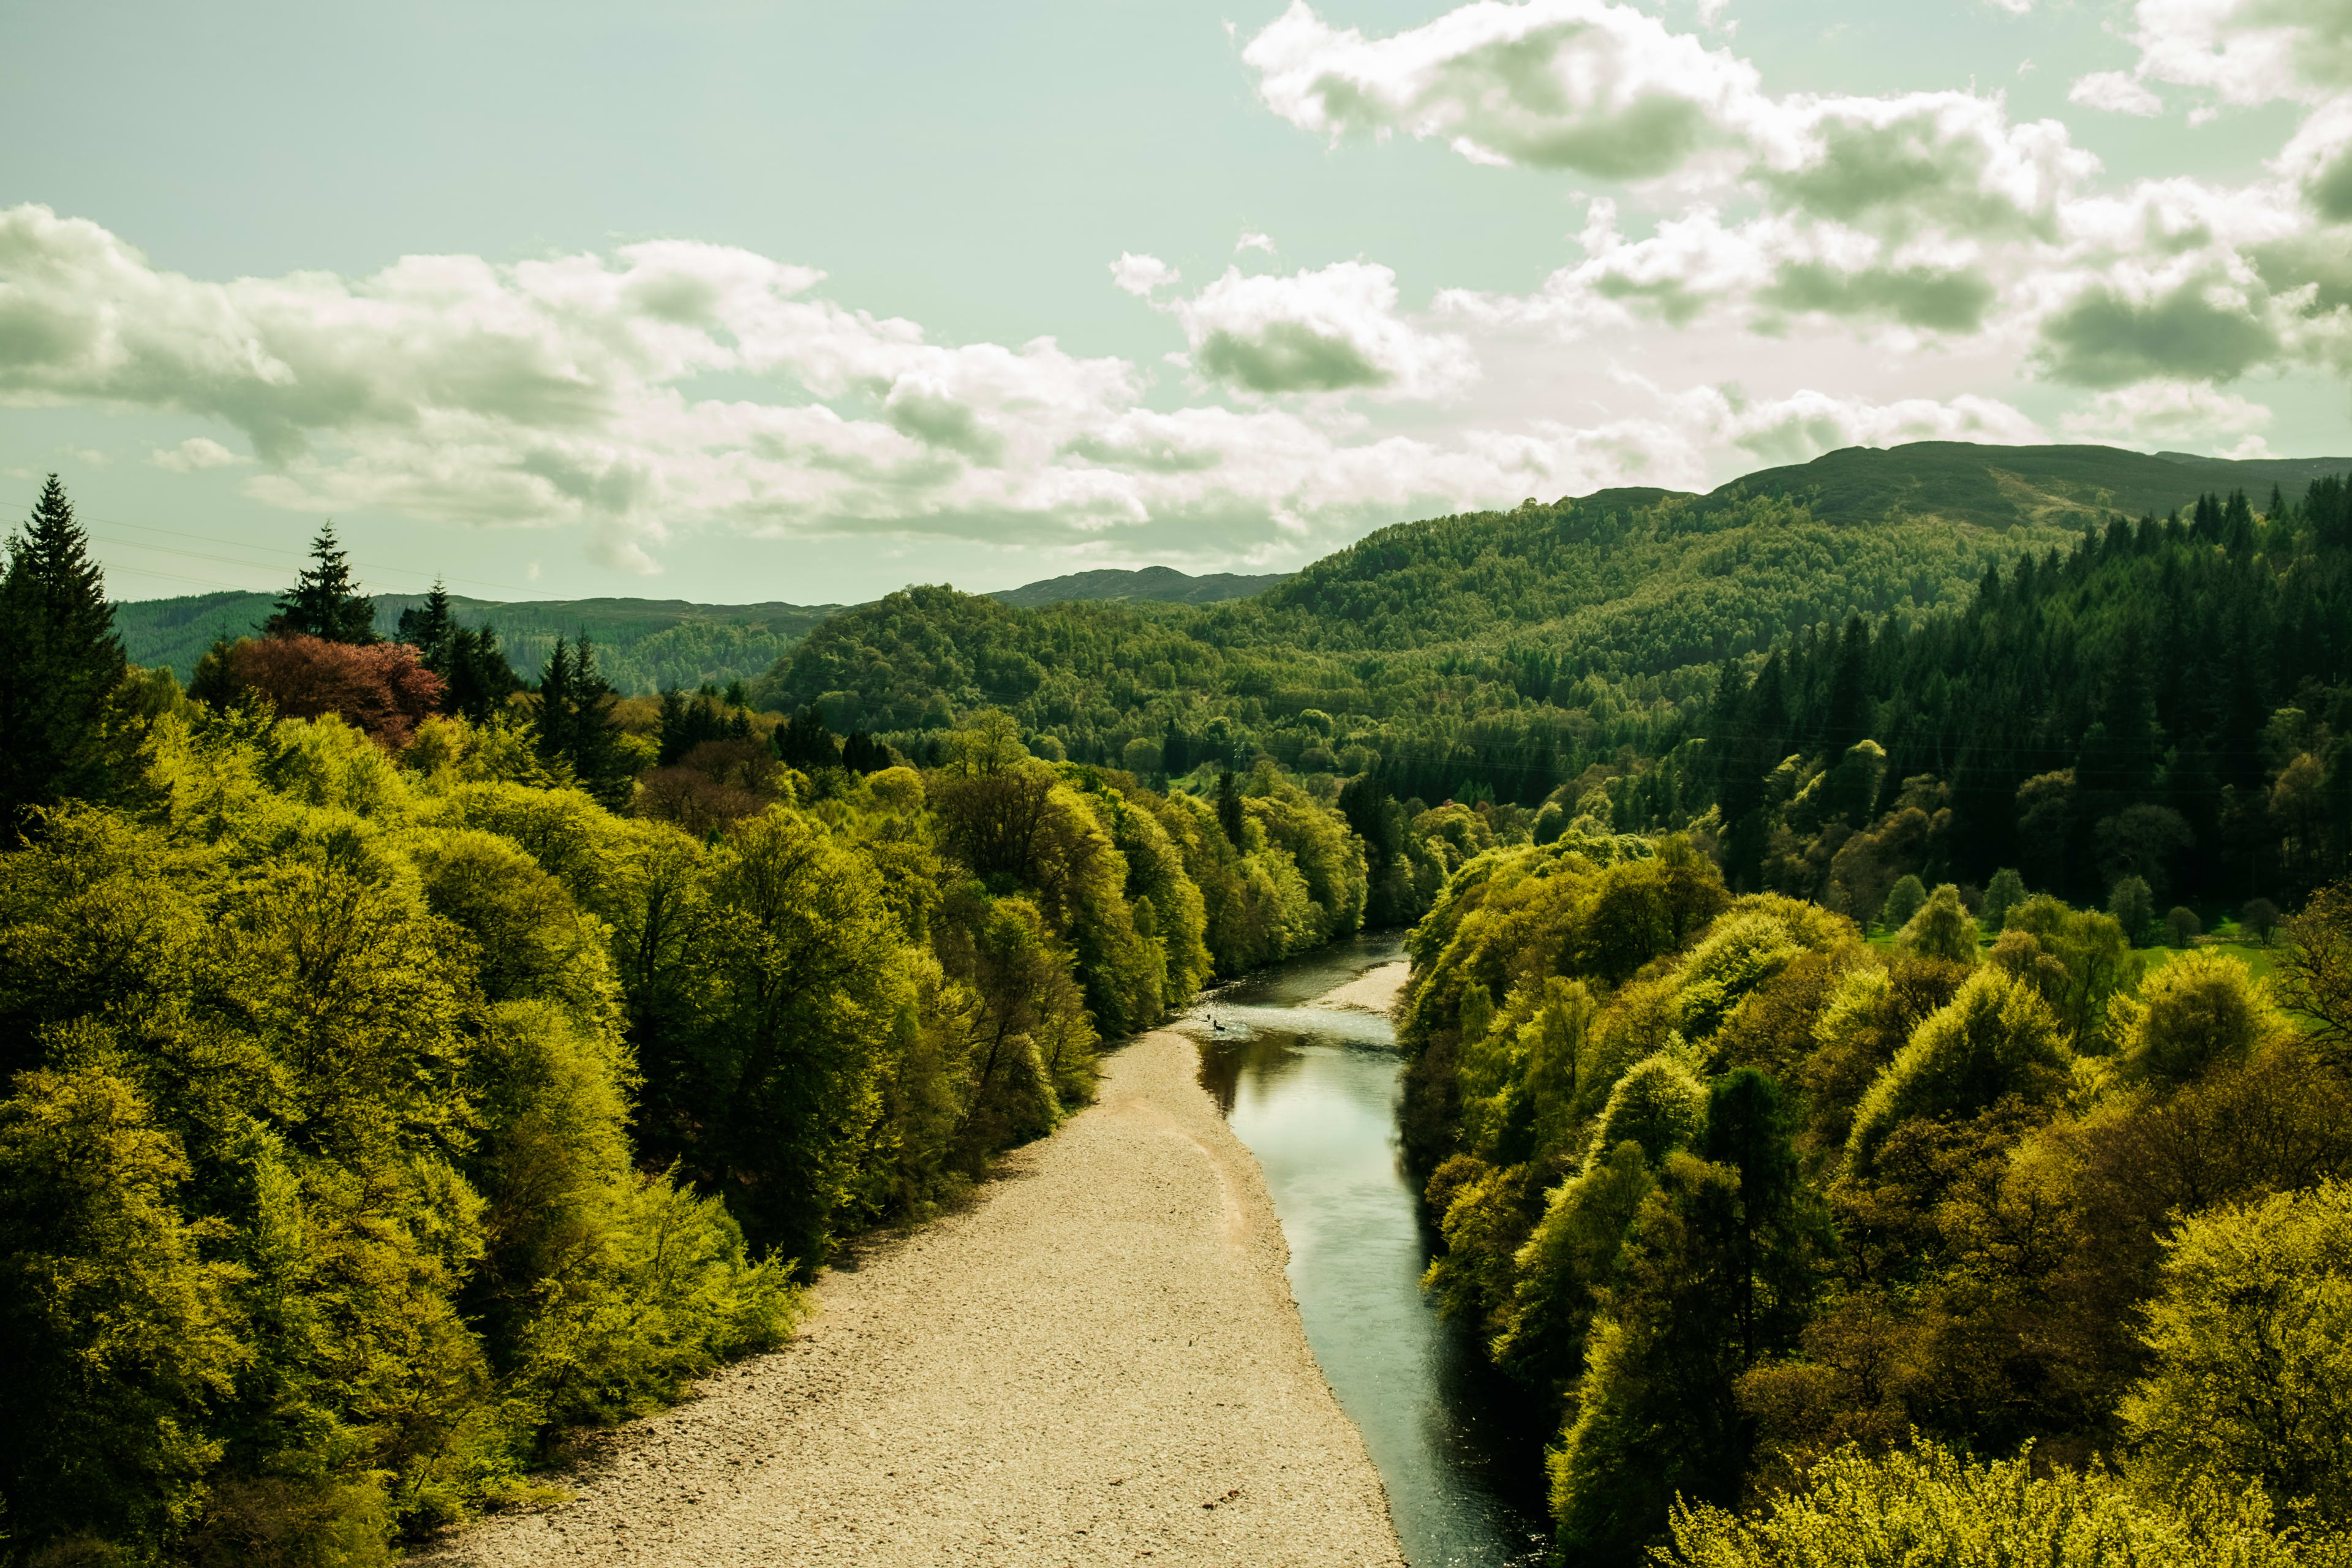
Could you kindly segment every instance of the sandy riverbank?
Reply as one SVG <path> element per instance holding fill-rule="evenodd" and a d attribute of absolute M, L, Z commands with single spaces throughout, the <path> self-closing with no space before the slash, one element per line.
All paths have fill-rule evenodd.
<path fill-rule="evenodd" d="M 1370 968 L 1358 977 L 1317 999 L 1311 1005 L 1362 1010 L 1385 1015 L 1391 1010 L 1410 975 L 1410 963 L 1402 960 Z"/>
<path fill-rule="evenodd" d="M 1198 1085 L 1195 1047 L 1161 1030 L 1109 1057 L 1098 1101 L 1046 1141 L 1016 1152 L 972 1208 L 866 1254 L 859 1268 L 824 1277 L 818 1320 L 786 1349 L 727 1368 L 696 1401 L 609 1436 L 565 1483 L 576 1495 L 557 1509 L 486 1521 L 431 1555 L 442 1564 L 1049 1564 L 1114 1562 L 1331 1565 L 1402 1563 L 1377 1472 L 1315 1364 L 1284 1274 L 1286 1253 L 1259 1170 Z"/>

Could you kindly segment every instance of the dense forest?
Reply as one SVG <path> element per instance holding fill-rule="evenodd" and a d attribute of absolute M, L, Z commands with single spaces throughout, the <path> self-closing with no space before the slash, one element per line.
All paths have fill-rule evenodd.
<path fill-rule="evenodd" d="M 2352 1562 L 2352 498 L 2341 478 L 2285 471 L 2257 502 L 2217 467 L 2074 447 L 1988 462 L 1939 447 L 1772 473 L 1706 498 L 1634 490 L 1390 528 L 1251 599 L 1206 605 L 1096 600 L 1027 607 L 925 587 L 830 616 L 755 679 L 625 693 L 592 624 L 557 627 L 528 680 L 494 630 L 438 591 L 394 613 L 362 592 L 330 531 L 291 588 L 176 673 L 131 663 L 64 489 L 52 479 L 0 575 L 0 1352 L 18 1417 L 0 1426 L 0 1551 L 27 1563 L 370 1563 L 442 1523 L 530 1498 L 572 1431 L 655 1408 L 718 1362 L 789 1335 L 814 1271 L 869 1227 L 922 1222 L 1089 1099 L 1099 1050 L 1227 978 L 1368 925 L 1410 926 L 1402 1143 L 1443 1243 L 1427 1287 L 1556 1417 L 1551 1501 L 1565 1562 L 1836 1567 L 1895 1562 L 2312 1563 Z"/>

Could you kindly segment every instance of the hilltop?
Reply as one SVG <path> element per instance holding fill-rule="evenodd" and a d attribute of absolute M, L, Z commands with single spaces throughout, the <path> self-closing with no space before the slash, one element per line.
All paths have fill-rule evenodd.
<path fill-rule="evenodd" d="M 1138 601 L 1188 604 L 1210 604 L 1251 596 L 1287 581 L 1290 574 L 1257 575 L 1218 574 L 1192 576 L 1163 565 L 1132 570 L 1103 569 L 1071 574 L 989 595 L 999 602 L 1019 607 L 1034 607 L 1054 603 L 1086 601 Z"/>

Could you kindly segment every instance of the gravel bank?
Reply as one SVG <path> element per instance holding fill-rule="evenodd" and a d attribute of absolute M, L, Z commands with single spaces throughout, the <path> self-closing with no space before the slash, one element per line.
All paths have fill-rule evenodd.
<path fill-rule="evenodd" d="M 1353 980 L 1317 998 L 1310 1005 L 1350 1009 L 1386 1014 L 1392 1009 L 1410 976 L 1410 963 L 1403 960 L 1370 968 Z"/>
<path fill-rule="evenodd" d="M 1104 1563 L 1402 1565 L 1378 1474 L 1313 1361 L 1284 1273 L 1286 1251 L 1258 1169 L 1198 1085 L 1194 1046 L 1162 1030 L 1108 1058 L 1099 1101 L 1044 1142 L 1016 1152 L 977 1204 L 823 1279 L 819 1318 L 788 1348 L 729 1367 L 688 1405 L 605 1436 L 564 1484 L 575 1493 L 563 1506 L 484 1521 L 428 1555 L 444 1564 L 1048 1564 Z"/>

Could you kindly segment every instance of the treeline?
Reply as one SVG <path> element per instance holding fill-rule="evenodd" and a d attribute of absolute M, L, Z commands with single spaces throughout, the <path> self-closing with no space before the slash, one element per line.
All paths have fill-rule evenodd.
<path fill-rule="evenodd" d="M 2004 530 L 1923 520 L 1823 521 L 1783 496 L 1696 498 L 1655 491 L 1614 491 L 1576 500 L 1397 525 L 1318 563 L 1256 598 L 1206 606 L 1068 603 L 1025 611 L 940 587 L 913 588 L 831 617 L 753 685 L 755 705 L 790 711 L 814 705 L 837 731 L 867 728 L 910 753 L 973 706 L 998 705 L 1074 759 L 1178 778 L 1203 763 L 1244 767 L 1259 753 L 1304 776 L 1348 777 L 1379 767 L 1398 799 L 1487 798 L 1532 807 L 1591 769 L 1671 752 L 1706 713 L 1722 661 L 1757 658 L 1790 627 L 1861 612 L 1906 624 L 1966 597 L 1988 564 L 2073 542 L 2073 530 L 2021 523 Z"/>
<path fill-rule="evenodd" d="M 2116 884 L 2134 878 L 2161 904 L 2294 900 L 2352 866 L 2352 491 L 2331 477 L 2293 506 L 2275 494 L 2259 517 L 2242 495 L 2203 498 L 2189 518 L 2116 520 L 2074 547 L 1988 571 L 1966 610 L 1908 626 L 1849 619 L 1837 634 L 1801 632 L 1748 673 L 1728 666 L 1701 725 L 1730 882 L 1824 900 L 1868 922 L 1901 875 L 1985 886 L 2001 866 L 2032 867 L 2036 883 L 2078 901 L 2105 902 Z M 1611 818 L 1620 826 L 1672 826 L 1631 797 Z"/>
<path fill-rule="evenodd" d="M 1733 893 L 1690 839 L 1570 834 L 1546 847 L 1497 847 L 1460 869 L 1411 939 L 1404 1139 L 1445 1244 L 1427 1279 L 1445 1310 L 1475 1323 L 1496 1362 L 1559 1412 L 1549 1467 L 1559 1552 L 1573 1563 L 1664 1562 L 1717 1568 L 1932 1562 L 2336 1563 L 2352 1550 L 2352 886 L 2320 893 L 2289 928 L 2281 998 L 2233 958 L 2206 948 L 2147 968 L 2115 919 L 2044 895 L 2018 899 L 1989 930 L 1943 885 L 1885 944 L 1868 944 L 1849 917 L 1778 892 Z"/>
<path fill-rule="evenodd" d="M 964 714 L 925 768 L 836 742 L 815 718 L 761 731 L 722 693 L 673 700 L 650 738 L 627 731 L 588 650 L 557 651 L 540 687 L 465 716 L 436 666 L 457 642 L 425 621 L 417 646 L 364 641 L 347 580 L 288 595 L 289 625 L 225 650 L 210 700 L 125 663 L 64 492 L 52 484 L 0 583 L 0 740 L 11 828 L 0 865 L 0 1331 L 10 1419 L 0 1425 L 0 1523 L 12 1561 L 370 1563 L 444 1521 L 540 1495 L 531 1476 L 576 1425 L 619 1420 L 671 1399 L 717 1362 L 789 1335 L 814 1271 L 862 1228 L 923 1218 L 965 1192 L 1003 1149 L 1045 1132 L 1092 1092 L 1099 1044 L 1186 1004 L 1213 972 L 1235 973 L 1356 929 L 1370 889 L 1362 847 L 1341 816 L 1267 767 L 1224 776 L 1213 796 L 1167 795 L 1122 773 L 1033 756 L 1003 712 Z M 705 778 L 690 827 L 663 811 L 664 739 L 670 768 Z M 281 713 L 278 692 L 309 692 L 315 713 Z"/>

